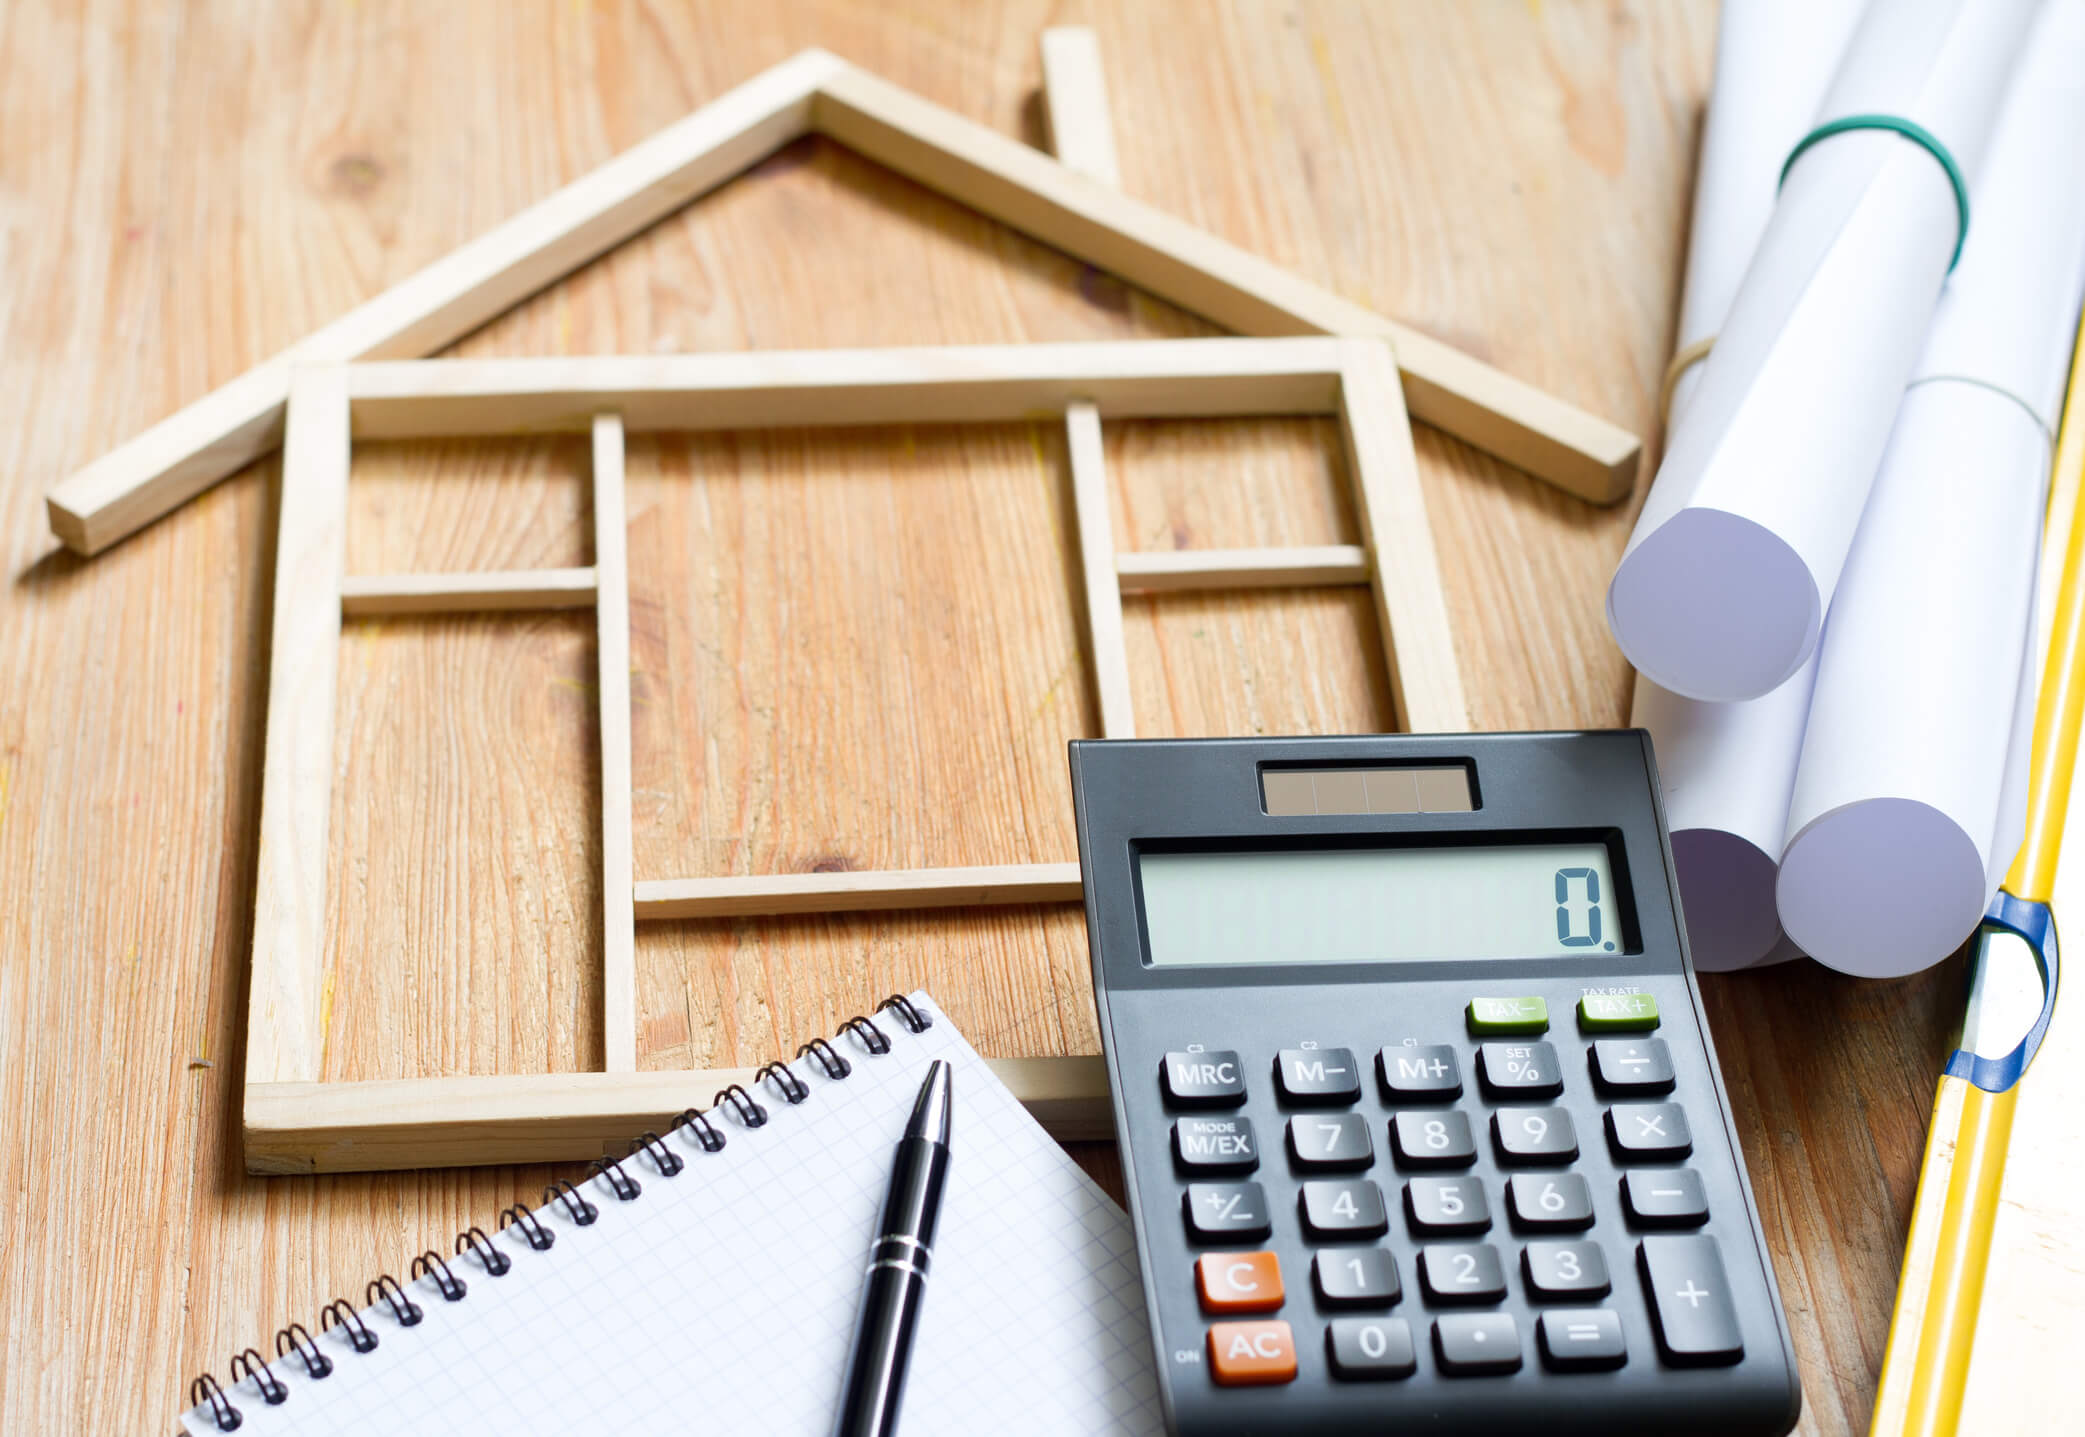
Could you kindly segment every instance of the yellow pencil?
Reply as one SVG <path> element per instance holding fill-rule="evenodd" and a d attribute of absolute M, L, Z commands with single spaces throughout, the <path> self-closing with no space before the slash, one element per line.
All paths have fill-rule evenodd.
<path fill-rule="evenodd" d="M 2048 543 L 2063 542 L 2061 574 L 2037 701 L 2024 843 L 1973 943 L 1970 992 L 1961 1037 L 1939 1081 L 1870 1437 L 1946 1437 L 1957 1430 L 2018 1087 L 2053 1013 L 2058 977 L 2056 934 L 2049 906 L 2076 761 L 2081 716 L 2085 716 L 2085 507 L 2078 496 L 2085 479 L 2085 324 L 2081 324 L 2052 471 Z"/>

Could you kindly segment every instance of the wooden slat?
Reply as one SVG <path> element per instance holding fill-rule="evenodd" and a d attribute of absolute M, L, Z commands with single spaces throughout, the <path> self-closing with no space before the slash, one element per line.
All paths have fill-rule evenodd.
<path fill-rule="evenodd" d="M 1093 404 L 1081 401 L 1069 406 L 1066 413 L 1067 444 L 1081 557 L 1088 639 L 1103 738 L 1135 738 L 1135 726 L 1121 603 L 1109 510 L 1110 502 L 1098 412 Z"/>
<path fill-rule="evenodd" d="M 347 399 L 339 369 L 299 370 L 294 377 L 279 518 L 245 1065 L 248 1083 L 317 1082 L 323 1071 L 325 870 L 334 761 L 333 746 L 350 448 Z"/>
<path fill-rule="evenodd" d="M 1435 548 L 1395 366 L 1386 346 L 1369 340 L 1349 340 L 1341 415 L 1364 541 L 1371 550 L 1380 631 L 1401 729 L 1420 733 L 1463 732 L 1469 728 L 1469 716 Z"/>
<path fill-rule="evenodd" d="M 1111 417 L 1197 417 L 1336 413 L 1341 351 L 1336 340 L 1303 338 L 1276 340 L 1218 339 L 633 356 L 418 361 L 354 365 L 348 370 L 355 436 L 373 439 L 589 431 L 596 413 L 616 410 L 628 432 L 1020 421 L 1054 418 L 1075 400 L 1090 400 Z"/>
<path fill-rule="evenodd" d="M 619 418 L 611 413 L 596 416 L 593 426 L 593 469 L 601 801 L 604 1066 L 613 1075 L 636 1070 L 636 1027 L 630 656 L 624 433 Z"/>
<path fill-rule="evenodd" d="M 1082 896 L 1079 864 L 1070 862 L 896 870 L 874 870 L 730 877 L 648 880 L 635 884 L 636 918 L 646 920 L 854 911 L 876 911 L 1004 904 L 1078 902 Z"/>
<path fill-rule="evenodd" d="M 47 498 L 51 530 L 77 552 L 96 553 L 277 446 L 292 365 L 428 353 L 456 339 L 814 127 L 932 188 L 1230 328 L 1256 335 L 1327 333 L 1376 336 L 1395 341 L 1418 416 L 1563 488 L 1603 503 L 1629 491 L 1639 446 L 1636 438 L 1422 333 L 1385 319 L 1006 138 L 815 49 L 772 68 L 149 429 L 63 481 Z"/>
<path fill-rule="evenodd" d="M 1367 552 L 1358 545 L 1271 548 L 1150 551 L 1118 554 L 1115 567 L 1123 593 L 1173 592 L 1193 590 L 1290 587 L 1360 586 L 1371 583 Z"/>
<path fill-rule="evenodd" d="M 566 609 L 587 607 L 595 602 L 596 575 L 592 567 L 552 569 L 447 573 L 415 573 L 347 576 L 341 583 L 341 611 L 345 617 L 357 617 L 485 611 Z"/>
<path fill-rule="evenodd" d="M 1052 152 L 1066 167 L 1112 189 L 1120 189 L 1120 174 L 1097 38 L 1092 29 L 1081 25 L 1046 28 L 1041 38 L 1045 106 Z"/>
<path fill-rule="evenodd" d="M 582 1160 L 625 1153 L 634 1133 L 663 1130 L 688 1107 L 708 1108 L 728 1083 L 754 1087 L 754 1068 L 706 1070 L 436 1078 L 346 1083 L 268 1083 L 248 1087 L 245 1114 L 245 1158 L 249 1172 L 287 1174 Z M 1047 1129 L 1064 1142 L 1107 1138 L 1114 1135 L 1105 1066 L 1099 1057 L 987 1059 L 997 1076 Z"/>
<path fill-rule="evenodd" d="M 1250 335 L 1339 334 L 1392 340 L 1415 415 L 1566 490 L 1598 502 L 1614 502 L 1630 492 L 1640 446 L 1636 437 L 1424 334 L 1376 314 L 1183 222 L 1121 194 L 1019 143 L 850 66 L 825 81 L 814 103 L 814 127 L 890 168 L 1228 328 Z"/>
<path fill-rule="evenodd" d="M 48 495 L 52 531 L 76 552 L 94 554 L 152 521 L 281 443 L 283 410 L 295 364 L 429 354 L 461 337 L 806 132 L 811 120 L 811 94 L 842 62 L 812 49 L 767 70 L 162 421 L 72 475 Z"/>

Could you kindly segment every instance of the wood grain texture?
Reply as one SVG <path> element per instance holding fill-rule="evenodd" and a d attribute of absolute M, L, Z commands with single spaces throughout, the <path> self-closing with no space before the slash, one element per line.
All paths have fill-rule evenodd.
<path fill-rule="evenodd" d="M 1052 23 L 1093 23 L 1108 68 L 1124 190 L 1617 422 L 1648 427 L 1670 340 L 1714 11 L 1708 3 L 1151 5 L 850 3 L 290 5 L 19 2 L 0 11 L 0 383 L 22 420 L 0 430 L 0 757 L 0 1188 L 13 1196 L 0 1262 L 0 1428 L 164 1432 L 189 1377 L 454 1233 L 577 1169 L 528 1166 L 266 1180 L 243 1175 L 238 1143 L 278 466 L 259 464 L 87 565 L 56 551 L 43 510 L 48 484 L 780 58 L 817 43 L 1000 132 L 1037 142 L 1038 34 Z M 1062 430 L 1051 424 L 642 437 L 629 442 L 634 846 L 637 877 L 1071 860 L 1064 740 L 1098 731 L 1079 635 Z M 592 621 L 585 612 L 348 624 L 337 722 L 394 723 L 339 747 L 368 757 L 334 789 L 332 873 L 367 896 L 327 917 L 328 946 L 372 955 L 336 992 L 328 1078 L 413 1080 L 497 1071 L 573 1072 L 601 1061 Z M 1197 336 L 1211 328 L 820 141 L 801 141 L 463 343 L 470 356 Z M 1876 985 L 1802 969 L 1703 980 L 1804 1369 L 1807 1433 L 1863 1429 L 1957 971 Z M 645 924 L 636 949 L 640 1069 L 752 1066 L 896 989 L 924 982 L 992 1056 L 1094 1052 L 1083 922 L 1069 906 Z M 1620 723 L 1628 678 L 1604 631 L 1600 594 L 1632 516 L 1582 505 L 1422 426 L 1418 465 L 1476 728 Z M 1359 731 L 1388 725 L 1389 694 L 1365 589 L 1130 597 L 1124 627 L 1140 729 L 1147 735 Z M 569 567 L 591 562 L 585 441 L 358 445 L 348 516 L 348 572 Z M 1126 551 L 1359 543 L 1335 419 L 1107 423 L 1116 541 Z"/>

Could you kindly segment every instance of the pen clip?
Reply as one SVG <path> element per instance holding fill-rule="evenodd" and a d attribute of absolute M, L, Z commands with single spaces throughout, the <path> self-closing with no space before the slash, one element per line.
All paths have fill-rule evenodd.
<path fill-rule="evenodd" d="M 2019 898 L 2000 889 L 1972 941 L 1968 999 L 1959 1046 L 1950 1054 L 1943 1071 L 1994 1094 L 2015 1086 L 2038 1051 L 2053 1016 L 2059 977 L 2058 941 L 2053 915 L 2047 904 Z"/>

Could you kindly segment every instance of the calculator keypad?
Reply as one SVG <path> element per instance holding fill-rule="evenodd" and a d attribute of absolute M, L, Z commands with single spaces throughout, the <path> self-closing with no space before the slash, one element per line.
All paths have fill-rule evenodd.
<path fill-rule="evenodd" d="M 1401 1282 L 1395 1256 L 1379 1248 L 1355 1248 L 1321 1251 L 1313 1257 L 1313 1285 L 1319 1302 L 1330 1308 L 1390 1308 L 1402 1297 Z"/>
<path fill-rule="evenodd" d="M 1190 1183 L 1183 1197 L 1183 1208 L 1190 1239 L 1201 1242 L 1257 1241 L 1266 1238 L 1272 1230 L 1266 1193 L 1259 1182 L 1236 1183 Z"/>
<path fill-rule="evenodd" d="M 1395 1160 L 1400 1168 L 1417 1169 L 1467 1166 L 1476 1160 L 1476 1146 L 1468 1116 L 1459 1110 L 1419 1111 L 1398 1112 L 1390 1121 L 1389 1128 Z"/>
<path fill-rule="evenodd" d="M 1337 1046 L 1167 1052 L 1160 1077 L 1189 1246 L 1197 1249 L 1192 1286 L 1205 1325 L 1210 1378 L 1223 1387 L 1287 1382 L 1309 1370 L 1340 1383 L 1402 1383 L 1429 1366 L 1443 1376 L 1474 1379 L 1536 1367 L 1549 1374 L 1596 1372 L 1646 1361 L 1680 1367 L 1736 1362 L 1744 1355 L 1700 1172 L 1684 1164 L 1694 1145 L 1668 1045 L 1643 1031 L 1657 1023 L 1655 1002 L 1579 1007 L 1583 1046 L 1535 1035 L 1532 1008 L 1516 1000 L 1516 1009 L 1467 1043 L 1392 1043 L 1372 1052 Z M 1300 1232 L 1308 1257 L 1308 1284 L 1276 1254 Z"/>
<path fill-rule="evenodd" d="M 1287 1125 L 1288 1150 L 1293 1163 L 1300 1171 L 1362 1171 L 1374 1164 L 1374 1152 L 1369 1120 L 1360 1113 L 1298 1115 L 1289 1119 Z"/>
<path fill-rule="evenodd" d="M 1388 1231 L 1388 1217 L 1380 1187 L 1369 1179 L 1336 1181 L 1313 1181 L 1302 1183 L 1299 1202 L 1305 1234 L 1318 1241 L 1343 1241 L 1379 1237 Z"/>
<path fill-rule="evenodd" d="M 1285 1049 L 1278 1054 L 1275 1067 L 1278 1094 L 1286 1102 L 1298 1105 L 1338 1106 L 1357 1102 L 1361 1095 L 1360 1068 L 1352 1051 L 1345 1048 Z"/>

